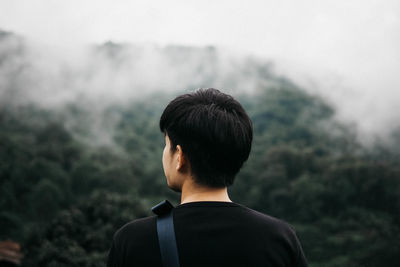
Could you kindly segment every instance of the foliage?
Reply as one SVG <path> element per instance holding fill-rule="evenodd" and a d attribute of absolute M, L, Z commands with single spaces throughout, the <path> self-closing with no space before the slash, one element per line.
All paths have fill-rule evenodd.
<path fill-rule="evenodd" d="M 57 113 L 31 106 L 4 106 L 0 113 L 0 239 L 11 238 L 22 242 L 25 252 L 25 266 L 102 266 L 114 231 L 123 224 L 135 218 L 147 215 L 151 206 L 166 197 L 177 202 L 178 196 L 166 189 L 161 163 L 161 152 L 163 145 L 163 137 L 158 128 L 158 119 L 170 96 L 154 94 L 147 99 L 122 106 L 111 106 L 100 113 L 102 120 L 99 125 L 107 125 L 109 131 L 92 130 L 90 110 L 79 105 L 66 107 Z M 294 226 L 301 240 L 311 266 L 398 266 L 400 227 L 400 168 L 397 154 L 382 143 L 371 149 L 366 149 L 357 143 L 353 129 L 333 120 L 334 110 L 320 99 L 286 81 L 277 87 L 261 88 L 257 94 L 238 96 L 251 116 L 254 126 L 254 138 L 252 154 L 230 191 L 233 200 L 261 211 L 286 220 Z M 98 144 L 94 141 L 99 139 L 110 141 Z"/>
<path fill-rule="evenodd" d="M 84 202 L 77 206 L 61 212 L 50 222 L 45 231 L 38 231 L 39 234 L 32 235 L 31 239 L 27 241 L 28 250 L 25 259 L 24 266 L 105 266 L 106 258 L 115 228 L 120 227 L 130 220 L 148 215 L 144 210 L 139 200 L 129 195 L 124 195 L 102 191 L 96 191 Z"/>

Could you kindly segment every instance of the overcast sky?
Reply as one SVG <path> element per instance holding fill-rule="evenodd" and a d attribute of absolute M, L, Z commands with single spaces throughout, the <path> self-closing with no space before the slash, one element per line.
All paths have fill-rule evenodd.
<path fill-rule="evenodd" d="M 342 98 L 353 97 L 352 102 L 362 101 L 363 105 L 346 105 L 344 114 L 355 112 L 368 116 L 372 106 L 378 120 L 387 120 L 394 115 L 393 111 L 400 99 L 400 0 L 394 0 L 282 0 L 276 1 L 262 0 L 258 1 L 216 0 L 174 0 L 146 1 L 128 0 L 0 0 L 0 28 L 20 34 L 40 43 L 73 45 L 87 43 L 99 43 L 109 40 L 117 42 L 198 45 L 216 45 L 276 60 L 282 71 L 299 80 L 309 79 L 321 88 L 337 102 Z"/>

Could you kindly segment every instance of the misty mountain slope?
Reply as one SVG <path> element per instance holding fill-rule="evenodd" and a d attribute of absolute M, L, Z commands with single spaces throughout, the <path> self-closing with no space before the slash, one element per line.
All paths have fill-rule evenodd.
<path fill-rule="evenodd" d="M 134 200 L 149 211 L 151 205 L 164 198 L 178 199 L 166 189 L 160 161 L 163 137 L 158 128 L 158 120 L 164 106 L 171 97 L 156 94 L 148 98 L 122 106 L 115 106 L 105 109 L 102 118 L 107 121 L 112 117 L 114 128 L 110 133 L 112 142 L 105 145 L 91 142 L 86 144 L 81 136 L 96 138 L 91 131 L 87 120 L 90 116 L 87 107 L 70 106 L 62 112 L 32 106 L 5 107 L 0 111 L 1 157 L 1 237 L 26 241 L 27 266 L 49 266 L 66 261 L 65 257 L 52 257 L 57 250 L 80 254 L 78 258 L 68 257 L 69 266 L 87 264 L 102 266 L 108 244 L 93 245 L 94 240 L 105 242 L 111 239 L 112 229 L 117 229 L 124 219 L 107 220 L 107 216 L 102 218 L 105 227 L 92 234 L 87 233 L 80 242 L 72 241 L 75 229 L 91 229 L 87 226 L 98 223 L 95 218 L 83 219 L 89 208 L 82 203 L 99 208 L 113 200 L 99 202 L 88 199 L 90 195 L 101 198 L 102 194 Z M 297 88 L 266 88 L 261 95 L 240 97 L 254 123 L 254 141 L 252 154 L 230 191 L 234 200 L 286 220 L 295 225 L 311 263 L 317 266 L 334 266 L 338 262 L 346 264 L 359 263 L 371 260 L 368 256 L 383 253 L 398 237 L 400 173 L 398 165 L 387 161 L 376 162 L 365 159 L 353 136 L 346 131 L 332 136 L 326 125 L 344 126 L 332 122 L 332 109 L 319 99 L 311 96 Z M 50 226 L 68 215 L 72 219 L 62 226 L 67 235 L 55 234 Z M 114 200 L 126 221 L 130 202 Z M 75 128 L 66 128 L 68 120 L 74 120 L 81 133 L 70 132 Z M 385 226 L 388 232 L 369 233 Z M 364 244 L 373 242 L 377 245 L 372 249 Z M 395 266 L 385 257 L 386 266 Z M 359 254 L 346 254 L 356 248 Z M 144 214 L 139 209 L 131 213 Z M 39 247 L 41 256 L 35 259 Z M 366 217 L 375 219 L 368 221 Z"/>
<path fill-rule="evenodd" d="M 255 92 L 259 86 L 278 84 L 282 81 L 271 73 L 272 65 L 254 58 L 233 54 L 213 47 L 157 46 L 144 46 L 125 44 L 117 44 L 110 42 L 98 46 L 76 47 L 49 47 L 31 42 L 11 33 L 2 32 L 0 40 L 0 74 L 2 84 L 0 94 L 3 103 L 22 103 L 33 102 L 40 105 L 49 106 L 58 106 L 65 103 L 72 103 L 81 99 L 86 99 L 99 105 L 119 104 L 128 102 L 147 94 L 159 91 L 166 92 L 193 89 L 201 87 L 214 87 L 234 92 Z"/>
<path fill-rule="evenodd" d="M 129 220 L 149 214 L 151 206 L 166 198 L 177 202 L 180 197 L 167 189 L 161 163 L 161 155 L 164 141 L 158 127 L 158 122 L 164 107 L 177 94 L 199 87 L 217 87 L 233 93 L 246 108 L 254 124 L 254 139 L 252 153 L 230 191 L 233 200 L 287 221 L 296 228 L 311 266 L 398 266 L 400 227 L 400 166 L 397 154 L 383 141 L 368 149 L 359 144 L 354 128 L 335 120 L 335 109 L 318 96 L 311 95 L 288 79 L 273 75 L 270 64 L 255 59 L 231 55 L 212 47 L 197 48 L 178 46 L 160 47 L 110 43 L 71 51 L 32 44 L 13 34 L 0 32 L 0 239 L 13 239 L 21 242 L 26 255 L 24 266 L 103 266 L 113 231 Z"/>
<path fill-rule="evenodd" d="M 0 103 L 15 104 L 33 103 L 46 107 L 57 107 L 85 100 L 79 104 L 97 108 L 101 112 L 103 108 L 113 104 L 121 105 L 156 92 L 175 92 L 204 87 L 214 87 L 236 95 L 245 93 L 256 94 L 262 87 L 280 87 L 285 83 L 291 86 L 295 85 L 287 78 L 275 73 L 284 67 L 264 59 L 246 55 L 216 47 L 194 47 L 174 45 L 165 46 L 107 42 L 101 45 L 61 46 L 51 46 L 38 43 L 13 33 L 0 30 Z M 381 105 L 382 96 L 377 95 L 378 102 L 363 102 L 371 97 L 371 92 L 365 91 L 368 95 L 363 98 L 362 91 L 357 93 L 343 84 L 343 88 L 339 86 L 342 82 L 338 77 L 327 74 L 318 81 L 309 81 L 301 84 L 308 84 L 313 88 L 308 90 L 323 96 L 336 110 L 335 116 L 345 123 L 353 123 L 356 134 L 365 145 L 374 146 L 375 142 L 386 143 L 387 148 L 397 147 L 398 140 L 393 137 L 392 131 L 398 131 L 400 124 L 395 120 L 396 112 L 390 112 Z M 300 80 L 299 73 L 285 72 Z"/>

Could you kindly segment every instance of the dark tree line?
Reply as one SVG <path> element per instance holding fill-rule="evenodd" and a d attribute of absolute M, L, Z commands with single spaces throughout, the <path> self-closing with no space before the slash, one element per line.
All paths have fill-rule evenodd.
<path fill-rule="evenodd" d="M 158 120 L 163 108 L 171 97 L 160 94 L 124 107 L 114 106 L 105 110 L 102 116 L 107 121 L 114 117 L 113 130 L 110 134 L 112 143 L 107 145 L 93 145 L 84 140 L 97 138 L 86 122 L 89 111 L 79 106 L 70 106 L 57 113 L 32 106 L 4 106 L 0 111 L 0 240 L 12 239 L 21 243 L 25 255 L 23 266 L 103 266 L 114 231 L 128 221 L 150 214 L 150 206 L 165 198 L 178 202 L 178 196 L 167 190 L 161 164 L 163 137 L 158 128 Z M 333 120 L 334 110 L 322 100 L 308 94 L 287 81 L 282 81 L 278 88 L 264 88 L 255 95 L 238 96 L 253 120 L 255 133 L 252 154 L 230 191 L 233 200 L 287 221 L 294 226 L 302 242 L 311 266 L 398 266 L 400 250 L 400 170 L 398 156 L 391 149 L 379 144 L 373 149 L 367 149 L 358 143 L 351 128 Z M 69 115 L 77 122 L 72 128 L 64 122 Z"/>

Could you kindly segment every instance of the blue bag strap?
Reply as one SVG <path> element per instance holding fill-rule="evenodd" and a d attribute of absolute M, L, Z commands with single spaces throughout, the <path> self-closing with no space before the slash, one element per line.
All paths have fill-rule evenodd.
<path fill-rule="evenodd" d="M 169 201 L 165 200 L 152 208 L 152 210 L 157 216 L 157 232 L 159 243 L 162 262 L 164 267 L 179 267 L 179 257 L 177 248 L 174 228 L 173 217 L 173 206 Z"/>

